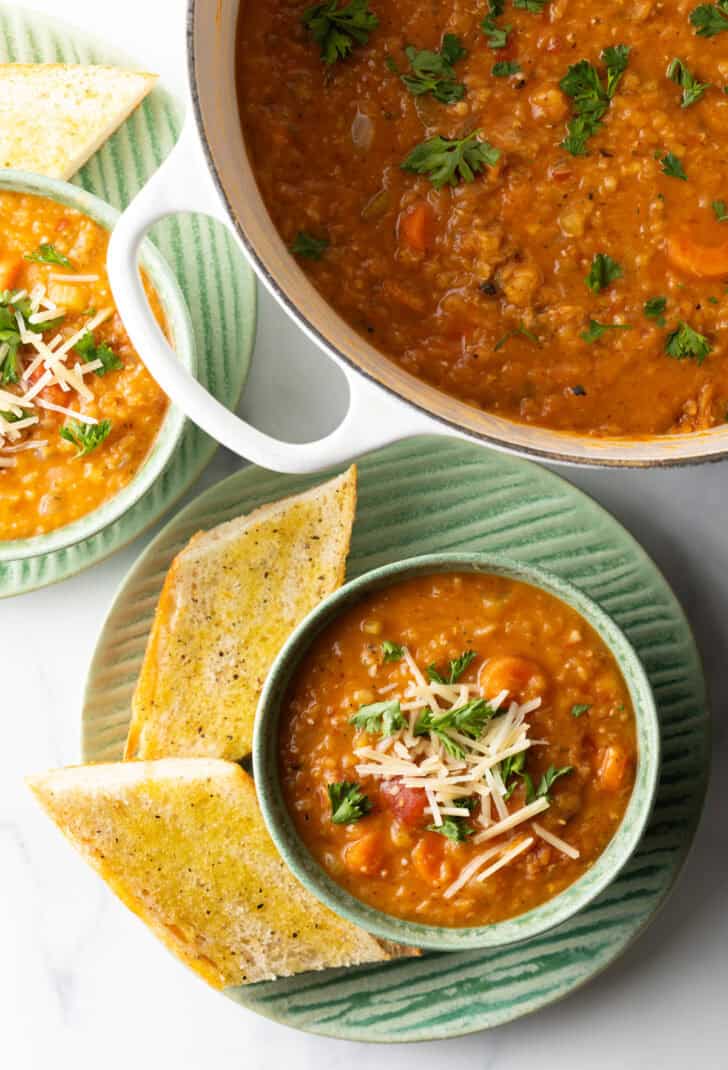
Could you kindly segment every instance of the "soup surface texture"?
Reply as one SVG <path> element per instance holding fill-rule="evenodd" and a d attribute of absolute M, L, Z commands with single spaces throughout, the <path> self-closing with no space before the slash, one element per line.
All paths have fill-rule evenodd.
<path fill-rule="evenodd" d="M 285 702 L 280 731 L 280 770 L 284 797 L 300 837 L 330 876 L 359 899 L 386 913 L 425 924 L 456 927 L 484 925 L 518 915 L 552 898 L 582 875 L 605 849 L 622 819 L 632 791 L 637 760 L 634 715 L 627 689 L 611 653 L 591 627 L 564 603 L 530 585 L 491 575 L 464 573 L 412 578 L 370 595 L 338 617 L 315 641 L 297 670 Z"/>
<path fill-rule="evenodd" d="M 89 217 L 49 199 L 4 191 L 0 195 L 0 441 L 0 541 L 24 538 L 49 532 L 82 517 L 113 497 L 131 480 L 145 460 L 162 423 L 169 402 L 132 347 L 113 302 L 105 268 L 108 233 Z M 164 321 L 161 306 L 151 286 L 144 284 L 158 322 Z"/>
<path fill-rule="evenodd" d="M 725 422 L 728 409 L 728 189 L 728 8 L 687 0 L 393 0 L 339 0 L 337 24 L 322 9 L 289 0 L 251 0 L 242 6 L 238 45 L 239 104 L 244 132 L 260 190 L 276 226 L 316 287 L 356 330 L 410 373 L 473 406 L 525 423 L 595 435 L 649 435 L 705 429 Z"/>

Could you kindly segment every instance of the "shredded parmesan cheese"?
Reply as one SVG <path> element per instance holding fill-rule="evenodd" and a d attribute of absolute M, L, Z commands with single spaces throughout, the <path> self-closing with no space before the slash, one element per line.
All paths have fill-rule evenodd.
<path fill-rule="evenodd" d="M 546 842 L 569 857 L 575 860 L 580 857 L 580 852 L 561 838 L 550 832 L 538 823 L 533 822 L 531 827 L 536 834 Z"/>

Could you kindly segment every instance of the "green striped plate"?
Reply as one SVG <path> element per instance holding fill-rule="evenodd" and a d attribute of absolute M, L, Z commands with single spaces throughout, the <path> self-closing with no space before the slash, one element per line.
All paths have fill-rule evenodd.
<path fill-rule="evenodd" d="M 223 227 L 203 217 L 178 217 L 159 224 L 151 234 L 176 275 L 192 315 L 199 363 L 198 375 L 218 399 L 233 409 L 238 404 L 247 373 L 255 335 L 255 287 L 253 274 Z M 63 551 L 0 565 L 0 597 L 22 593 L 69 577 L 116 551 L 157 520 L 191 485 L 214 454 L 218 444 L 188 422 L 172 461 L 146 495 L 118 520 L 94 536 Z M 76 176 L 73 182 L 122 210 L 172 149 L 182 118 L 173 97 L 158 87 Z M 42 62 L 107 63 L 130 68 L 136 65 L 72 27 L 13 5 L 0 4 L 0 62 Z"/>
<path fill-rule="evenodd" d="M 640 848 L 615 883 L 581 914 L 538 939 L 506 950 L 443 954 L 346 971 L 328 971 L 227 991 L 229 996 L 244 1006 L 290 1026 L 347 1039 L 391 1042 L 442 1038 L 491 1027 L 533 1011 L 571 992 L 612 962 L 642 930 L 664 900 L 685 858 L 700 812 L 707 780 L 709 731 L 704 682 L 699 659 L 687 621 L 665 580 L 630 535 L 596 504 L 561 479 L 532 464 L 455 440 L 425 437 L 410 440 L 368 455 L 360 463 L 360 495 L 348 569 L 349 578 L 384 563 L 424 553 L 449 550 L 501 551 L 518 560 L 550 570 L 582 588 L 616 619 L 636 648 L 649 675 L 659 708 L 663 762 L 655 811 Z M 110 612 L 96 648 L 87 683 L 84 714 L 84 756 L 87 760 L 118 759 L 122 754 L 132 695 L 160 587 L 173 556 L 193 533 L 304 488 L 324 477 L 285 477 L 250 466 L 213 487 L 184 509 L 154 540 L 128 576 Z"/>

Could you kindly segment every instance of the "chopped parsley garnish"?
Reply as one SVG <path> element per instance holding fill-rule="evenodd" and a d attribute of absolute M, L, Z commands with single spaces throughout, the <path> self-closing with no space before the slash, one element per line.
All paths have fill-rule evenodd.
<path fill-rule="evenodd" d="M 585 278 L 586 285 L 595 293 L 599 293 L 615 280 L 622 277 L 623 273 L 621 266 L 607 254 L 597 253 L 594 257 L 588 274 Z"/>
<path fill-rule="evenodd" d="M 494 710 L 484 699 L 476 698 L 461 706 L 435 714 L 428 708 L 422 711 L 415 726 L 414 735 L 421 735 L 434 732 L 438 734 L 448 729 L 452 729 L 473 739 L 477 739 L 486 724 L 494 715 Z"/>
<path fill-rule="evenodd" d="M 718 222 L 728 222 L 728 208 L 725 201 L 721 200 L 712 201 L 712 209 Z"/>
<path fill-rule="evenodd" d="M 706 337 L 696 331 L 683 321 L 680 321 L 677 328 L 668 334 L 666 341 L 665 350 L 668 355 L 676 360 L 691 359 L 698 364 L 702 364 L 712 350 L 712 346 Z"/>
<path fill-rule="evenodd" d="M 667 299 L 663 296 L 658 296 L 648 299 L 645 303 L 643 307 L 644 314 L 647 318 L 655 320 L 658 326 L 664 327 L 666 322 L 664 314 L 667 306 Z"/>
<path fill-rule="evenodd" d="M 90 425 L 79 422 L 64 425 L 59 432 L 61 438 L 71 443 L 77 447 L 76 457 L 86 456 L 100 445 L 108 436 L 112 427 L 111 420 L 103 419 L 98 424 Z"/>
<path fill-rule="evenodd" d="M 724 32 L 728 32 L 728 0 L 718 0 L 713 4 L 701 4 L 690 13 L 690 22 L 695 30 L 697 36 L 711 37 Z"/>
<path fill-rule="evenodd" d="M 404 648 L 400 645 L 385 639 L 381 644 L 384 662 L 395 662 L 401 660 L 404 654 Z"/>
<path fill-rule="evenodd" d="M 124 368 L 124 364 L 116 353 L 105 343 L 97 345 L 92 331 L 87 331 L 74 346 L 75 350 L 87 364 L 97 360 L 101 360 L 101 367 L 96 369 L 96 376 L 103 376 L 111 371 Z"/>
<path fill-rule="evenodd" d="M 304 231 L 299 231 L 290 247 L 291 252 L 301 257 L 312 260 L 320 260 L 330 243 L 328 238 L 317 238 Z"/>
<path fill-rule="evenodd" d="M 514 75 L 520 73 L 522 69 L 519 63 L 515 61 L 501 61 L 495 63 L 492 68 L 492 74 L 496 77 L 509 77 Z"/>
<path fill-rule="evenodd" d="M 369 34 L 380 24 L 377 16 L 368 9 L 367 0 L 353 0 L 341 7 L 337 7 L 338 0 L 326 0 L 307 9 L 302 16 L 302 22 L 309 31 L 313 39 L 320 47 L 322 61 L 329 65 L 347 57 L 356 45 L 363 45 L 368 42 Z"/>
<path fill-rule="evenodd" d="M 455 62 L 465 57 L 467 52 L 456 35 L 445 33 L 440 51 L 418 50 L 411 45 L 404 49 L 411 68 L 411 73 L 405 74 L 401 73 L 393 59 L 389 57 L 387 62 L 390 69 L 399 76 L 409 92 L 416 96 L 432 93 L 433 97 L 441 103 L 448 104 L 460 101 L 465 93 L 465 84 L 457 81 L 454 66 Z"/>
<path fill-rule="evenodd" d="M 498 351 L 512 338 L 520 334 L 536 345 L 540 347 L 541 343 L 537 336 L 525 328 L 522 322 L 518 327 L 508 332 L 497 341 L 494 346 L 494 351 Z"/>
<path fill-rule="evenodd" d="M 362 792 L 359 783 L 344 781 L 329 784 L 327 788 L 332 812 L 331 819 L 333 823 L 342 824 L 348 824 L 358 821 L 368 813 L 372 807 L 371 800 Z"/>
<path fill-rule="evenodd" d="M 471 663 L 477 655 L 477 651 L 467 650 L 458 657 L 449 661 L 448 675 L 446 679 L 439 673 L 434 664 L 428 665 L 427 672 L 428 678 L 433 682 L 441 684 L 454 684 Z"/>
<path fill-rule="evenodd" d="M 0 345 L 7 345 L 7 351 L 5 355 L 0 361 L 0 386 L 19 382 L 19 372 L 17 362 L 17 353 L 20 342 L 20 335 L 15 317 L 11 307 L 0 303 Z"/>
<path fill-rule="evenodd" d="M 514 7 L 518 9 L 522 9 L 532 13 L 540 14 L 542 12 L 547 0 L 514 0 Z"/>
<path fill-rule="evenodd" d="M 571 709 L 571 715 L 576 718 L 577 718 L 588 712 L 591 708 L 591 705 L 587 704 L 574 704 Z"/>
<path fill-rule="evenodd" d="M 682 99 L 681 106 L 685 108 L 698 101 L 711 84 L 698 82 L 683 61 L 675 57 L 670 63 L 666 72 L 667 77 L 682 88 Z"/>
<path fill-rule="evenodd" d="M 570 766 L 558 768 L 551 764 L 542 776 L 537 788 L 534 788 L 532 779 L 528 773 L 522 774 L 526 785 L 526 803 L 528 804 L 540 798 L 548 798 L 551 788 L 557 779 L 572 772 L 574 767 Z"/>
<path fill-rule="evenodd" d="M 567 135 L 561 145 L 574 156 L 587 155 L 586 143 L 601 127 L 601 121 L 608 109 L 628 62 L 630 48 L 625 45 L 615 45 L 602 50 L 601 58 L 606 67 L 606 85 L 604 85 L 597 69 L 586 59 L 568 67 L 566 75 L 560 80 L 560 89 L 573 100 L 574 115 L 567 125 Z"/>
<path fill-rule="evenodd" d="M 499 768 L 499 774 L 506 790 L 504 797 L 506 801 L 511 797 L 518 783 L 517 778 L 523 774 L 525 766 L 525 750 L 514 755 L 510 755 L 501 762 Z"/>
<path fill-rule="evenodd" d="M 466 817 L 451 816 L 443 818 L 441 825 L 431 824 L 427 826 L 427 830 L 437 833 L 455 842 L 464 842 L 468 836 L 472 835 L 474 830 L 468 825 Z"/>
<path fill-rule="evenodd" d="M 687 180 L 687 176 L 680 160 L 674 153 L 668 152 L 665 156 L 660 159 L 662 173 L 670 177 L 682 180 Z"/>
<path fill-rule="evenodd" d="M 483 33 L 488 39 L 488 47 L 494 50 L 498 50 L 506 47 L 508 42 L 508 37 L 513 27 L 510 25 L 499 26 L 491 15 L 487 15 L 481 22 L 481 29 Z M 502 6 L 499 13 L 502 13 Z"/>
<path fill-rule="evenodd" d="M 34 253 L 25 253 L 25 259 L 29 261 L 46 264 L 57 265 L 65 267 L 71 270 L 75 270 L 74 266 L 70 260 L 64 255 L 58 252 L 52 244 L 46 243 L 42 243 Z"/>
<path fill-rule="evenodd" d="M 372 733 L 379 732 L 384 737 L 389 737 L 400 729 L 405 727 L 406 723 L 401 711 L 399 699 L 372 703 L 361 707 L 358 712 L 349 719 L 351 723 L 361 730 Z"/>
<path fill-rule="evenodd" d="M 500 158 L 500 150 L 492 146 L 486 141 L 478 139 L 479 130 L 462 139 L 449 139 L 438 135 L 423 142 L 415 147 L 401 164 L 401 169 L 415 173 L 427 175 L 434 187 L 438 189 L 447 184 L 454 186 L 461 180 L 469 183 L 487 166 L 494 166 Z"/>
<path fill-rule="evenodd" d="M 590 344 L 601 338 L 607 331 L 614 330 L 627 330 L 631 329 L 631 325 L 621 324 L 604 324 L 591 318 L 587 330 L 581 333 L 580 337 L 586 342 Z"/>
<path fill-rule="evenodd" d="M 505 9 L 505 0 L 488 0 L 488 11 L 491 16 L 497 17 L 503 14 Z"/>

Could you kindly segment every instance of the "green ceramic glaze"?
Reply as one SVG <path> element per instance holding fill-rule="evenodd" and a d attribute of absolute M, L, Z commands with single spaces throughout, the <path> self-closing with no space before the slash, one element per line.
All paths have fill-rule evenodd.
<path fill-rule="evenodd" d="M 203 217 L 175 217 L 154 227 L 151 237 L 175 276 L 190 312 L 198 361 L 198 378 L 231 409 L 237 406 L 247 373 L 255 334 L 255 287 L 253 274 L 223 227 Z M 171 460 L 139 501 L 100 531 L 66 548 L 21 559 L 0 562 L 0 598 L 18 594 L 62 580 L 94 564 L 129 542 L 163 515 L 191 485 L 216 451 L 217 444 L 187 421 Z M 176 100 L 158 87 L 73 179 L 73 185 L 102 199 L 117 210 L 123 209 L 171 150 L 182 122 Z M 108 63 L 134 68 L 134 62 L 72 27 L 12 4 L 0 4 L 0 62 Z"/>
<path fill-rule="evenodd" d="M 662 576 L 632 537 L 605 511 L 567 483 L 537 466 L 468 443 L 422 436 L 370 454 L 359 462 L 359 499 L 347 572 L 349 580 L 386 564 L 425 553 L 502 553 L 524 565 L 540 567 L 575 585 L 612 617 L 639 655 L 656 699 L 660 729 L 661 771 L 653 812 L 640 844 L 616 880 L 580 913 L 532 940 L 505 948 L 424 954 L 423 958 L 349 970 L 326 971 L 230 990 L 226 994 L 245 1007 L 292 1027 L 351 1040 L 406 1041 L 442 1038 L 492 1027 L 533 1011 L 570 993 L 612 963 L 646 926 L 664 901 L 686 856 L 702 806 L 708 769 L 709 731 L 704 682 L 696 648 L 684 614 Z M 180 512 L 160 533 L 132 569 L 113 604 L 100 637 L 88 677 L 83 714 L 83 748 L 85 760 L 115 760 L 122 756 L 130 714 L 130 703 L 160 589 L 173 556 L 195 532 L 251 510 L 264 503 L 303 490 L 325 477 L 287 477 L 249 466 L 209 490 Z"/>
<path fill-rule="evenodd" d="M 330 908 L 381 938 L 434 950 L 451 951 L 500 947 L 530 939 L 563 922 L 590 903 L 620 872 L 640 840 L 653 804 L 659 765 L 659 726 L 651 689 L 636 653 L 615 622 L 582 592 L 558 576 L 496 554 L 450 553 L 425 555 L 380 567 L 353 580 L 321 603 L 299 626 L 282 649 L 266 681 L 257 714 L 253 747 L 253 767 L 259 801 L 268 829 L 281 854 L 299 880 Z M 554 899 L 518 917 L 485 927 L 449 928 L 412 923 L 381 912 L 359 901 L 333 881 L 317 863 L 296 833 L 280 788 L 278 736 L 282 702 L 296 669 L 319 634 L 343 612 L 368 593 L 413 576 L 455 571 L 494 574 L 538 586 L 572 607 L 597 631 L 616 659 L 630 693 L 636 716 L 639 757 L 635 786 L 623 820 L 611 842 L 586 874 Z"/>

